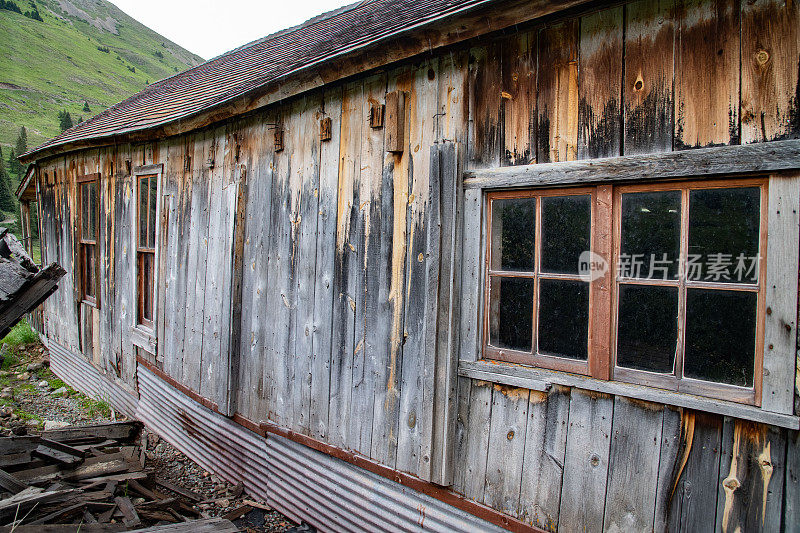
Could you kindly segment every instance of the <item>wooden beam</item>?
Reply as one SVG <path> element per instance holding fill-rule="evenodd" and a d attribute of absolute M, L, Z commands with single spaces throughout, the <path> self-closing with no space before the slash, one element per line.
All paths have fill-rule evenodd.
<path fill-rule="evenodd" d="M 800 417 L 766 411 L 757 407 L 643 386 L 612 381 L 599 380 L 575 374 L 565 373 L 506 363 L 479 361 L 468 361 L 462 359 L 459 363 L 458 372 L 460 376 L 493 383 L 505 384 L 535 390 L 543 390 L 550 385 L 560 385 L 609 394 L 712 413 L 794 429 L 800 428 Z"/>
<path fill-rule="evenodd" d="M 471 170 L 464 173 L 464 186 L 468 189 L 527 187 L 582 184 L 597 182 L 716 177 L 731 175 L 773 172 L 800 168 L 800 140 L 786 140 L 757 144 L 715 147 L 675 152 L 605 158 L 600 159 Z"/>

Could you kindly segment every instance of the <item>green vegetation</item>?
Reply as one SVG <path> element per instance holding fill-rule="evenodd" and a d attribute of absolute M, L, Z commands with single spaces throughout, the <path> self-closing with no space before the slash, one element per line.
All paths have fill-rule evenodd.
<path fill-rule="evenodd" d="M 110 418 L 111 416 L 111 408 L 107 402 L 100 400 L 96 400 L 80 394 L 79 399 L 82 406 L 89 416 L 93 418 L 97 417 Z"/>
<path fill-rule="evenodd" d="M 11 330 L 0 342 L 12 346 L 16 346 L 38 342 L 39 340 L 38 334 L 33 330 L 25 319 L 23 319 L 17 324 Z M 3 368 L 8 368 L 4 363 Z"/>
<path fill-rule="evenodd" d="M 75 117 L 104 109 L 143 89 L 147 81 L 166 77 L 197 64 L 202 60 L 139 23 L 107 1 L 91 2 L 76 0 L 37 0 L 30 2 L 23 0 L 0 0 L 0 33 L 3 37 L 3 52 L 0 57 L 0 145 L 11 149 L 22 125 L 26 127 L 29 147 L 35 147 L 60 132 L 59 112 L 63 110 Z M 12 174 L 15 188 L 20 177 Z"/>

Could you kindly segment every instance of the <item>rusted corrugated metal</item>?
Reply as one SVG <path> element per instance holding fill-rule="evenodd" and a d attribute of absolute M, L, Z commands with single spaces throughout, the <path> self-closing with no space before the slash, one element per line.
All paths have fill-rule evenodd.
<path fill-rule="evenodd" d="M 286 75 L 424 24 L 484 4 L 489 0 L 375 0 L 358 2 L 312 19 L 303 24 L 268 36 L 181 73 L 152 84 L 144 90 L 65 132 L 31 151 L 26 157 L 44 149 L 86 139 L 105 137 L 160 126 L 198 113 L 234 99 Z"/>
<path fill-rule="evenodd" d="M 131 418 L 135 417 L 138 400 L 134 393 L 121 384 L 104 376 L 82 356 L 63 346 L 53 341 L 48 341 L 47 346 L 50 352 L 50 366 L 54 373 L 71 386 L 89 396 L 106 401 L 116 410 Z"/>
<path fill-rule="evenodd" d="M 136 417 L 161 436 L 207 470 L 235 483 L 242 481 L 248 493 L 259 498 L 266 498 L 268 490 L 267 479 L 267 448 L 264 438 L 223 416 L 208 409 L 169 385 L 140 364 L 137 370 L 138 385 L 140 396 Z"/>
<path fill-rule="evenodd" d="M 305 519 L 322 531 L 439 531 L 446 532 L 502 531 L 502 529 L 438 500 L 338 459 L 277 435 L 269 434 L 267 440 L 269 475 L 269 504 L 295 520 Z"/>

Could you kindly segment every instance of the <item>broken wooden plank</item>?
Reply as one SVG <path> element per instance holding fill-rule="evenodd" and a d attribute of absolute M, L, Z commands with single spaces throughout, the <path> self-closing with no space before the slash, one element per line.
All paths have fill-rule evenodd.
<path fill-rule="evenodd" d="M 76 524 L 39 524 L 37 525 L 6 526 L 0 527 L 0 533 L 76 533 Z M 127 530 L 123 524 L 84 524 L 80 526 L 80 533 L 108 533 L 124 531 Z"/>
<path fill-rule="evenodd" d="M 195 492 L 175 484 L 165 479 L 156 476 L 155 483 L 171 491 L 181 495 L 187 498 L 196 502 L 200 502 L 204 499 L 202 496 Z"/>
<path fill-rule="evenodd" d="M 124 517 L 124 524 L 128 527 L 134 527 L 141 524 L 141 520 L 136 510 L 131 501 L 128 497 L 115 497 L 114 500 Z"/>
<path fill-rule="evenodd" d="M 29 485 L 15 476 L 9 473 L 4 470 L 0 469 L 0 488 L 13 494 L 19 493 L 29 487 Z"/>
<path fill-rule="evenodd" d="M 192 521 L 158 526 L 132 531 L 131 533 L 206 533 L 216 532 L 214 533 L 238 533 L 239 529 L 230 521 L 222 518 L 212 518 L 208 519 Z"/>
<path fill-rule="evenodd" d="M 134 441 L 142 427 L 142 423 L 137 421 L 130 421 L 126 422 L 115 422 L 103 424 L 55 429 L 43 432 L 42 437 L 55 441 L 62 442 L 71 442 L 96 439 L 113 439 L 119 441 Z"/>

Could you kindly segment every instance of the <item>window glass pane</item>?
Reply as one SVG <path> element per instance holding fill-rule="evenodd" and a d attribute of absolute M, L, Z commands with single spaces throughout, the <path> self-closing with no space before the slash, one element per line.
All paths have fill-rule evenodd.
<path fill-rule="evenodd" d="M 490 310 L 489 314 L 490 334 L 490 344 L 496 347 L 528 352 L 532 352 L 532 322 L 534 279 L 523 278 L 492 277 L 490 291 Z"/>
<path fill-rule="evenodd" d="M 684 375 L 687 377 L 748 387 L 753 386 L 755 342 L 757 294 L 752 292 L 688 289 L 687 294 L 685 351 L 684 360 Z"/>
<path fill-rule="evenodd" d="M 591 197 L 587 195 L 575 196 L 545 197 L 541 199 L 542 218 L 541 227 L 541 271 L 553 273 L 578 273 L 579 259 L 582 252 L 590 250 L 591 216 Z"/>
<path fill-rule="evenodd" d="M 588 354 L 589 284 L 581 281 L 541 279 L 540 283 L 538 341 L 538 353 L 576 359 L 587 360 Z"/>
<path fill-rule="evenodd" d="M 139 296 L 141 303 L 141 315 L 140 320 L 145 321 L 152 321 L 153 316 L 153 303 L 152 299 L 153 295 L 153 262 L 154 254 L 150 252 L 139 252 L 141 255 L 141 269 L 140 276 L 142 276 L 141 287 L 141 293 Z"/>
<path fill-rule="evenodd" d="M 81 194 L 81 236 L 84 240 L 89 238 L 88 229 L 90 223 L 89 218 L 89 203 L 88 184 L 81 184 L 80 190 Z"/>
<path fill-rule="evenodd" d="M 644 286 L 622 284 L 619 288 L 618 332 L 617 349 L 617 366 L 662 373 L 673 373 L 677 341 L 678 291 L 677 287 Z"/>
<path fill-rule="evenodd" d="M 680 245 L 681 191 L 660 191 L 662 192 L 623 193 L 621 210 L 622 222 L 621 250 L 619 260 L 619 272 L 622 277 L 661 279 L 677 279 Z"/>
<path fill-rule="evenodd" d="M 536 198 L 521 198 L 519 199 L 492 200 L 492 218 L 491 269 L 496 270 L 521 271 L 534 271 Z"/>
<path fill-rule="evenodd" d="M 147 246 L 147 231 L 148 209 L 148 178 L 144 177 L 139 180 L 139 207 L 138 211 L 139 221 L 139 246 Z"/>
<path fill-rule="evenodd" d="M 84 255 L 84 295 L 95 298 L 96 294 L 95 287 L 96 282 L 95 277 L 95 245 L 85 244 L 83 245 Z"/>
<path fill-rule="evenodd" d="M 695 190 L 690 191 L 687 278 L 691 280 L 702 280 L 720 282 L 736 282 L 757 283 L 757 277 L 760 219 L 760 189 L 756 187 Z"/>
<path fill-rule="evenodd" d="M 157 180 L 154 175 L 150 180 L 150 188 L 149 192 L 150 196 L 150 202 L 149 233 L 149 248 L 155 248 L 156 218 L 157 194 Z"/>
<path fill-rule="evenodd" d="M 88 220 L 87 237 L 91 240 L 96 240 L 97 236 L 96 234 L 97 230 L 97 212 L 98 208 L 97 189 L 97 185 L 95 181 L 86 185 L 88 189 L 88 195 L 89 199 L 88 204 Z"/>

